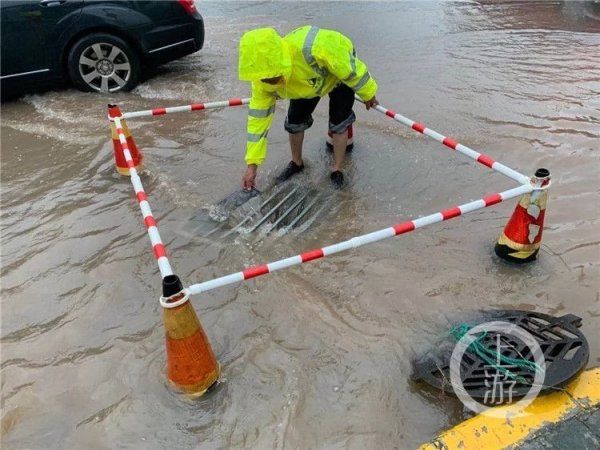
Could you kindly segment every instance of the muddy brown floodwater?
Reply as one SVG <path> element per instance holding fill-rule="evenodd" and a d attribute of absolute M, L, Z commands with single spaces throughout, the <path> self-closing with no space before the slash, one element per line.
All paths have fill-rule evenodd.
<path fill-rule="evenodd" d="M 591 2 L 429 2 L 329 2 L 218 2 L 199 5 L 206 21 L 207 38 L 204 50 L 160 69 L 156 75 L 129 94 L 106 96 L 65 90 L 28 96 L 2 106 L 2 444 L 5 449 L 122 448 L 412 448 L 468 415 L 456 399 L 441 396 L 410 381 L 411 359 L 428 349 L 457 320 L 477 309 L 512 308 L 581 316 L 591 347 L 590 366 L 598 365 L 600 354 L 599 246 L 600 92 L 600 4 Z M 553 174 L 540 261 L 520 267 L 504 264 L 493 255 L 493 244 L 514 208 L 514 201 L 355 251 L 208 293 L 192 300 L 224 370 L 219 388 L 195 402 L 172 393 L 166 384 L 163 333 L 159 303 L 160 279 L 129 181 L 114 172 L 105 106 L 114 101 L 127 111 L 248 95 L 248 86 L 236 79 L 237 40 L 246 29 L 273 24 L 282 34 L 306 23 L 337 29 L 348 35 L 380 84 L 380 102 L 530 175 L 538 167 L 547 167 Z M 356 147 L 348 166 L 349 185 L 342 193 L 331 193 L 330 207 L 307 229 L 283 235 L 244 235 L 233 240 L 207 239 L 182 231 L 197 211 L 205 209 L 238 186 L 243 170 L 245 111 L 241 108 L 131 120 L 130 127 L 146 158 L 142 178 L 176 272 L 187 285 L 368 232 L 514 186 L 513 182 L 379 115 L 357 106 Z M 326 190 L 326 104 L 322 102 L 306 141 L 307 176 Z M 285 103 L 279 104 L 270 137 L 270 153 L 257 181 L 264 186 L 289 159 L 284 123 Z"/>

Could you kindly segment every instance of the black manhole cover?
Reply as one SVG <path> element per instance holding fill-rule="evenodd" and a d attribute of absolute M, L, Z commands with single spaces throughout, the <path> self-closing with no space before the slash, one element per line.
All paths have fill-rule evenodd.
<path fill-rule="evenodd" d="M 487 312 L 469 323 L 469 327 L 492 321 L 504 321 L 517 325 L 532 335 L 538 342 L 545 358 L 545 371 L 542 391 L 565 385 L 586 366 L 589 356 L 589 347 L 584 335 L 580 332 L 581 318 L 570 314 L 558 318 L 543 313 L 510 310 Z M 506 389 L 510 388 L 512 395 L 504 401 L 523 397 L 529 392 L 535 373 L 531 368 L 534 358 L 526 344 L 517 338 L 500 333 L 479 334 L 481 344 L 493 352 L 500 353 L 507 359 L 517 360 L 524 363 L 504 370 L 508 375 L 499 380 Z M 439 343 L 434 350 L 415 362 L 413 379 L 422 380 L 435 387 L 449 393 L 454 393 L 450 380 L 450 358 L 457 340 L 449 335 L 443 342 Z M 475 400 L 485 399 L 490 390 L 490 364 L 475 351 L 469 348 L 462 358 L 460 374 L 464 390 Z M 500 352 L 496 351 L 500 342 Z"/>

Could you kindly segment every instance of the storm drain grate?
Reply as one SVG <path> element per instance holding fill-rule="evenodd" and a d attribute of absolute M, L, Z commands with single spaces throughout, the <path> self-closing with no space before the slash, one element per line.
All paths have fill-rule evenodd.
<path fill-rule="evenodd" d="M 579 329 L 582 319 L 570 314 L 560 317 L 534 312 L 505 310 L 501 311 L 487 312 L 470 324 L 475 325 L 492 321 L 503 321 L 517 325 L 535 338 L 544 354 L 545 364 L 545 371 L 542 391 L 565 385 L 586 366 L 589 356 L 589 347 L 586 339 Z M 525 396 L 531 388 L 535 374 L 530 365 L 535 363 L 531 351 L 526 344 L 514 336 L 500 332 L 476 334 L 481 344 L 493 354 L 502 354 L 504 360 L 513 360 L 523 362 L 503 369 L 502 377 L 494 376 L 495 367 L 470 348 L 463 356 L 460 362 L 460 375 L 464 389 L 473 399 L 482 400 L 489 394 L 491 380 L 502 385 L 497 389 L 511 390 L 511 396 L 504 399 L 504 403 Z M 434 387 L 453 394 L 454 390 L 450 382 L 450 359 L 457 340 L 449 337 L 437 345 L 435 350 L 415 362 L 413 379 L 424 381 Z"/>
<path fill-rule="evenodd" d="M 256 192 L 250 200 L 246 199 L 241 201 L 239 205 L 234 204 L 234 208 L 227 204 L 221 204 L 216 207 L 232 211 L 228 213 L 227 222 L 232 227 L 227 231 L 221 229 L 223 237 L 238 233 L 244 234 L 259 231 L 267 235 L 276 231 L 283 233 L 310 224 L 323 208 L 323 201 L 325 197 L 319 190 L 310 185 L 300 184 L 289 182 L 277 186 L 265 193 Z"/>

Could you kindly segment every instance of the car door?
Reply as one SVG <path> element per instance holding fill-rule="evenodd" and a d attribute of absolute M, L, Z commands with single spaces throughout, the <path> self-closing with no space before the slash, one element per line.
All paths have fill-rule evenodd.
<path fill-rule="evenodd" d="M 0 0 L 1 14 L 1 27 L 0 46 L 2 79 L 13 78 L 30 75 L 43 75 L 57 68 L 55 38 L 65 26 L 65 17 L 72 21 L 81 9 L 83 4 L 83 0 Z"/>

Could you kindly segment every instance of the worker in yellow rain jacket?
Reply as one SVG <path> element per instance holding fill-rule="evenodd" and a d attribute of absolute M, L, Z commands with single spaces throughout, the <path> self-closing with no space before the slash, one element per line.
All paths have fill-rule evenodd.
<path fill-rule="evenodd" d="M 348 138 L 347 129 L 355 120 L 353 109 L 355 92 L 364 102 L 368 109 L 377 104 L 376 96 L 377 84 L 362 61 L 357 58 L 351 41 L 339 32 L 310 26 L 299 27 L 283 38 L 272 28 L 255 29 L 244 34 L 240 40 L 239 59 L 239 79 L 252 82 L 252 94 L 248 112 L 246 161 L 247 167 L 242 183 L 244 189 L 254 189 L 257 167 L 264 161 L 267 151 L 267 135 L 272 122 L 276 99 L 290 99 L 285 128 L 289 133 L 292 161 L 278 177 L 278 181 L 284 181 L 303 170 L 302 147 L 304 133 L 313 123 L 312 114 L 321 97 L 329 94 L 329 130 L 333 133 L 334 163 L 330 178 L 337 189 L 345 184 L 342 172 Z"/>

